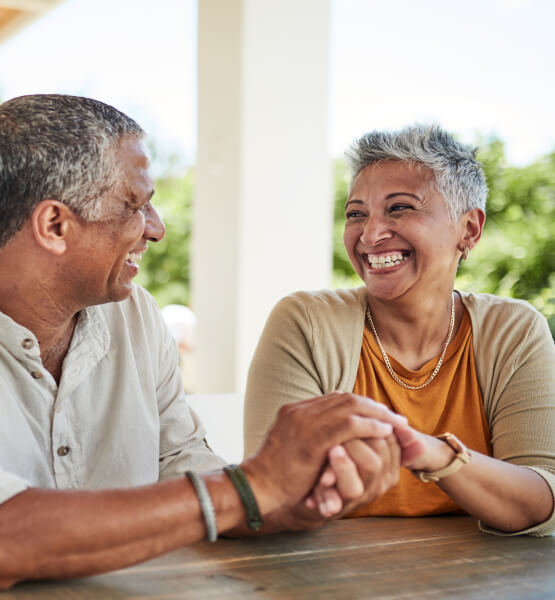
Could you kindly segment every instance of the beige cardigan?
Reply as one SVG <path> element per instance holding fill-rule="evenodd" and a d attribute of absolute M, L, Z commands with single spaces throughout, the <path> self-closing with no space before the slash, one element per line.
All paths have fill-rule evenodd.
<path fill-rule="evenodd" d="M 496 458 L 532 468 L 546 480 L 555 496 L 555 347 L 545 318 L 526 302 L 482 294 L 459 293 L 471 317 L 477 373 L 492 437 L 493 454 Z M 359 362 L 364 327 L 367 290 L 362 287 L 357 289 L 313 292 L 298 292 L 284 298 L 274 308 L 266 324 L 250 367 L 246 393 L 244 431 L 246 457 L 256 451 L 281 405 L 328 393 L 336 390 L 353 391 Z M 548 521 L 523 532 L 538 536 L 548 535 L 555 532 L 555 510 Z"/>

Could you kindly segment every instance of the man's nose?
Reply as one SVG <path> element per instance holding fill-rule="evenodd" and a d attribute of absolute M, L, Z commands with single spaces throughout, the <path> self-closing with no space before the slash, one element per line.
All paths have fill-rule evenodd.
<path fill-rule="evenodd" d="M 154 206 L 149 201 L 145 214 L 145 223 L 144 236 L 148 241 L 159 242 L 164 238 L 166 231 L 163 222 Z"/>

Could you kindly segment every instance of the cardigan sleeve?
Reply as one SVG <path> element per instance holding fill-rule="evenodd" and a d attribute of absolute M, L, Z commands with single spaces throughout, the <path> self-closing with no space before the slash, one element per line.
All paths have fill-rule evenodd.
<path fill-rule="evenodd" d="M 244 427 L 244 438 L 245 456 L 249 456 L 257 450 L 281 406 L 285 404 L 295 402 L 319 395 L 323 393 L 317 370 L 312 355 L 313 336 L 311 322 L 305 304 L 293 296 L 288 296 L 279 301 L 268 318 L 249 369 L 245 400 Z"/>
<path fill-rule="evenodd" d="M 486 411 L 491 431 L 491 438 L 494 457 L 517 465 L 529 467 L 545 479 L 555 499 L 555 347 L 546 319 L 526 303 L 498 299 L 497 303 L 491 305 L 488 310 L 489 316 L 481 320 L 482 331 L 478 333 L 481 345 L 476 354 L 481 375 Z M 555 533 L 555 508 L 550 518 L 546 521 L 519 533 L 541 536 Z M 508 535 L 481 525 L 482 530 L 501 535 Z"/>
<path fill-rule="evenodd" d="M 245 401 L 244 429 L 245 455 L 249 456 L 256 451 L 282 405 L 303 400 L 338 390 L 352 392 L 359 361 L 364 325 L 364 312 L 366 304 L 366 288 L 345 290 L 323 290 L 312 292 L 297 292 L 280 300 L 270 315 L 258 344 L 249 370 Z"/>

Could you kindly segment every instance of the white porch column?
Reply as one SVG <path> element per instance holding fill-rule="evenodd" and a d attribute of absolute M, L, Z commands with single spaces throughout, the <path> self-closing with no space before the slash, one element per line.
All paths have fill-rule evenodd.
<path fill-rule="evenodd" d="M 331 278 L 332 210 L 331 172 L 327 146 L 328 98 L 329 4 L 324 0 L 199 0 L 198 111 L 198 144 L 193 251 L 193 307 L 198 317 L 197 344 L 197 385 L 199 392 L 230 392 L 244 389 L 248 366 L 268 313 L 279 298 L 296 289 L 315 289 L 328 286 Z"/>

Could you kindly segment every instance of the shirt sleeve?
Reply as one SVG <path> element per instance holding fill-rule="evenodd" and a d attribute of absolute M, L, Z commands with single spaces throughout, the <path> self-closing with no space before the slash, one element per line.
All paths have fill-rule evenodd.
<path fill-rule="evenodd" d="M 26 489 L 31 486 L 30 482 L 16 475 L 4 470 L 0 466 L 0 504 L 5 502 Z"/>
<path fill-rule="evenodd" d="M 160 426 L 159 480 L 163 480 L 184 474 L 186 470 L 201 471 L 209 471 L 221 468 L 227 463 L 210 449 L 206 441 L 206 432 L 199 418 L 188 405 L 179 368 L 177 346 L 153 299 L 151 299 L 151 316 L 157 332 L 152 339 L 158 339 L 158 377 L 156 389 Z"/>

